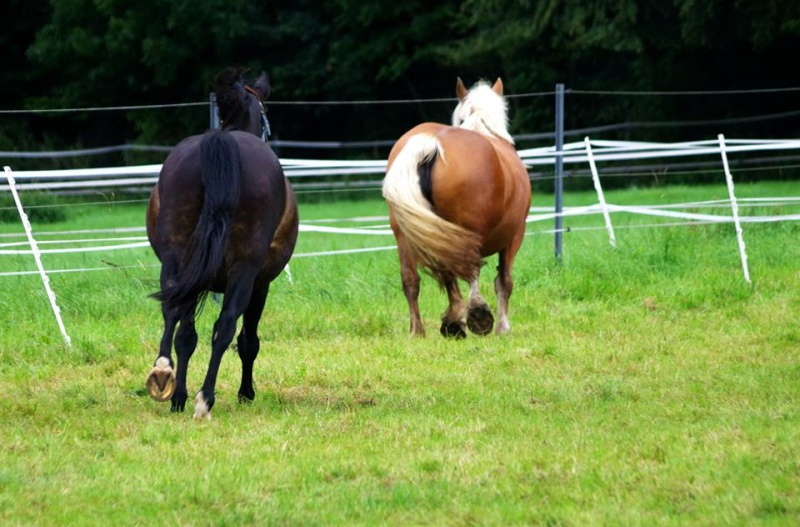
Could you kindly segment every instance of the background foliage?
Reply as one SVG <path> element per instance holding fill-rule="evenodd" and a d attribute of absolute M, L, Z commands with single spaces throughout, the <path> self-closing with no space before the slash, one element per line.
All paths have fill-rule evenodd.
<path fill-rule="evenodd" d="M 576 91 L 569 99 L 567 129 L 621 122 L 715 120 L 794 111 L 799 93 L 781 92 L 769 95 L 660 96 L 600 95 L 593 91 L 696 91 L 795 87 L 799 84 L 792 51 L 800 33 L 800 4 L 791 0 L 754 1 L 686 0 L 472 0 L 431 3 L 418 0 L 388 3 L 381 0 L 302 0 L 279 7 L 275 2 L 223 0 L 53 0 L 48 4 L 8 0 L 0 9 L 7 28 L 0 36 L 5 81 L 0 86 L 1 110 L 75 108 L 201 102 L 207 99 L 214 74 L 224 66 L 238 64 L 270 73 L 273 85 L 271 116 L 275 136 L 287 139 L 352 141 L 393 139 L 420 120 L 447 120 L 453 103 L 279 105 L 288 101 L 378 101 L 451 97 L 457 74 L 469 84 L 481 78 L 503 77 L 507 94 L 551 93 L 556 82 Z M 205 108 L 26 114 L 0 112 L 0 150 L 41 150 L 132 143 L 168 145 L 209 125 Z M 512 133 L 552 131 L 552 97 L 511 98 Z M 777 137 L 797 135 L 800 121 L 788 118 L 692 129 L 692 139 L 717 134 Z M 636 139 L 685 140 L 686 130 L 653 128 L 636 131 Z"/>

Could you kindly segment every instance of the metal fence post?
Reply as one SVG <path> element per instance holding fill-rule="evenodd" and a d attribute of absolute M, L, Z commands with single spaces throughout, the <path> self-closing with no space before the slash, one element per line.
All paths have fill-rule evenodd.
<path fill-rule="evenodd" d="M 564 144 L 564 84 L 556 84 L 555 140 L 555 247 L 555 256 L 558 263 L 562 261 L 563 242 L 562 237 L 563 223 L 563 219 L 561 215 L 563 208 L 563 159 L 562 155 Z"/>
<path fill-rule="evenodd" d="M 216 130 L 220 128 L 220 122 L 216 99 L 216 94 L 212 91 L 209 96 L 210 110 L 210 130 Z"/>

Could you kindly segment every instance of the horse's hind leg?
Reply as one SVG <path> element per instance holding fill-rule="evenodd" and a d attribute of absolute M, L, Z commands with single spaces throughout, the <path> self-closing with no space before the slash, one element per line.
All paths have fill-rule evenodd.
<path fill-rule="evenodd" d="M 171 399 L 171 411 L 183 411 L 187 397 L 186 383 L 188 363 L 196 347 L 197 341 L 197 335 L 194 323 L 194 306 L 180 318 L 180 324 L 177 323 L 179 316 L 162 305 L 162 310 L 165 323 L 165 329 L 161 340 L 159 356 L 156 361 L 146 382 L 148 390 L 152 398 L 160 402 Z M 173 364 L 171 356 L 171 349 L 173 342 L 173 335 L 177 359 L 177 367 Z"/>
<path fill-rule="evenodd" d="M 510 274 L 503 265 L 501 256 L 501 263 L 498 267 L 498 274 L 495 280 L 495 289 L 498 303 L 497 310 L 498 317 L 495 332 L 498 334 L 504 334 L 510 332 L 510 324 L 508 314 L 508 304 L 509 298 L 513 289 L 513 281 Z"/>
<path fill-rule="evenodd" d="M 166 401 L 172 397 L 176 389 L 176 382 L 175 371 L 171 355 L 173 338 L 178 320 L 177 315 L 168 311 L 162 304 L 162 312 L 164 323 L 164 329 L 161 340 L 159 354 L 149 375 L 146 380 L 146 386 L 149 393 L 152 398 L 157 401 L 162 402 Z"/>
<path fill-rule="evenodd" d="M 217 377 L 223 355 L 235 336 L 237 320 L 242 314 L 252 294 L 255 273 L 242 273 L 229 276 L 229 284 L 224 296 L 222 307 L 218 318 L 213 327 L 211 356 L 206 376 L 200 391 L 195 395 L 195 419 L 210 418 L 210 413 L 215 402 L 215 389 Z"/>
<path fill-rule="evenodd" d="M 504 334 L 510 332 L 510 324 L 508 315 L 509 305 L 509 299 L 513 290 L 512 270 L 514 258 L 520 247 L 524 236 L 524 226 L 517 235 L 513 239 L 511 245 L 499 253 L 498 273 L 494 283 L 498 303 L 497 310 L 497 322 L 495 330 L 495 334 Z"/>
<path fill-rule="evenodd" d="M 467 327 L 474 333 L 481 336 L 485 336 L 491 332 L 494 322 L 494 318 L 488 305 L 480 293 L 479 288 L 479 275 L 470 281 L 469 304 L 467 314 Z"/>
<path fill-rule="evenodd" d="M 446 337 L 461 338 L 466 338 L 465 323 L 465 305 L 455 276 L 449 273 L 444 273 L 441 277 L 441 283 L 448 295 L 449 306 L 442 318 L 442 324 L 440 330 L 441 334 Z"/>
<path fill-rule="evenodd" d="M 249 304 L 243 315 L 243 321 L 242 328 L 237 339 L 237 349 L 242 365 L 242 377 L 238 397 L 240 402 L 249 402 L 254 400 L 255 394 L 253 383 L 253 365 L 259 351 L 260 343 L 257 333 L 258 326 L 265 304 L 269 288 L 267 285 L 267 290 L 254 292 Z"/>
<path fill-rule="evenodd" d="M 161 338 L 159 355 L 146 381 L 146 386 L 152 398 L 160 402 L 172 399 L 171 411 L 182 411 L 187 397 L 186 390 L 186 372 L 189 360 L 196 346 L 197 336 L 194 326 L 194 311 L 197 304 L 192 304 L 186 312 L 182 313 L 167 306 L 162 301 L 161 306 L 162 317 L 164 322 L 164 331 Z M 177 267 L 173 258 L 165 257 L 162 268 L 160 281 L 162 289 L 166 287 L 172 278 Z M 171 354 L 173 343 L 173 337 L 178 361 L 177 368 L 173 363 Z"/>
<path fill-rule="evenodd" d="M 401 266 L 401 277 L 404 294 L 406 298 L 409 310 L 410 324 L 410 334 L 413 336 L 420 336 L 424 337 L 426 333 L 423 327 L 419 310 L 418 300 L 420 288 L 420 278 L 417 268 L 417 262 L 410 253 L 410 251 L 404 247 L 402 235 L 398 234 L 397 239 L 398 253 Z"/>

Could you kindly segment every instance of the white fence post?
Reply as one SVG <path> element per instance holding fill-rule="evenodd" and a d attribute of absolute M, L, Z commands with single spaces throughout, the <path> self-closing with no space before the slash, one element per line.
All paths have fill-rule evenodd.
<path fill-rule="evenodd" d="M 41 261 L 41 255 L 39 251 L 38 246 L 32 234 L 32 229 L 27 215 L 24 211 L 16 189 L 15 181 L 11 173 L 11 168 L 5 165 L 4 169 L 7 180 L 19 214 L 25 230 L 31 250 L 35 260 L 54 314 L 59 327 L 67 346 L 71 347 L 71 339 L 67 333 L 61 317 L 60 310 L 56 302 L 56 298 L 54 293 L 50 286 L 49 278 L 45 271 Z"/>
<path fill-rule="evenodd" d="M 612 247 L 616 248 L 616 242 L 615 235 L 608 208 L 604 196 L 593 154 L 589 137 L 587 136 L 584 140 L 586 152 L 592 175 L 594 185 L 602 211 L 609 236 L 609 240 Z"/>
<path fill-rule="evenodd" d="M 732 213 L 743 270 L 744 278 L 747 283 L 751 283 L 743 234 L 738 212 L 738 203 L 735 196 L 734 189 L 734 183 L 730 172 L 726 150 L 725 139 L 723 134 L 719 134 L 718 137 L 723 165 L 731 204 Z"/>

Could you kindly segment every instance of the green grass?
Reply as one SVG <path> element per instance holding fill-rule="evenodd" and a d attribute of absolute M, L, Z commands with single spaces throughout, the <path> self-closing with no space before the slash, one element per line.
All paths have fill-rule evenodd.
<path fill-rule="evenodd" d="M 107 271 L 55 274 L 50 277 L 73 346 L 65 348 L 37 276 L 0 277 L 0 523 L 7 525 L 136 525 L 156 522 L 191 525 L 796 525 L 800 520 L 800 292 L 800 223 L 748 224 L 744 227 L 753 284 L 744 282 L 732 225 L 636 228 L 658 220 L 615 213 L 618 249 L 611 248 L 604 229 L 582 231 L 578 227 L 602 227 L 602 217 L 566 219 L 563 265 L 554 264 L 551 224 L 533 224 L 516 263 L 510 335 L 450 341 L 437 336 L 446 296 L 425 276 L 420 302 L 428 339 L 410 339 L 395 251 L 292 259 L 292 283 L 283 275 L 274 284 L 261 325 L 262 347 L 256 366 L 256 401 L 243 407 L 236 402 L 240 361 L 233 352 L 224 358 L 212 420 L 196 422 L 147 397 L 143 382 L 157 353 L 161 329 L 158 305 L 146 296 L 157 287 L 158 266 L 149 249 L 43 257 L 47 269 L 108 267 Z M 725 198 L 728 191 L 721 187 L 676 187 L 607 193 L 610 204 L 652 204 Z M 37 230 L 59 230 L 142 225 L 144 206 L 133 204 L 72 212 L 69 221 Z M 303 233 L 296 254 L 393 244 L 392 237 Z M 385 215 L 383 202 L 367 201 L 301 205 L 301 220 Z M 189 370 L 189 390 L 197 390 L 204 375 L 216 306 L 210 302 L 199 319 L 200 345 Z M 738 197 L 798 196 L 796 184 L 762 184 L 737 187 Z M 0 256 L 0 271 L 34 269 L 29 257 Z M 492 305 L 493 260 L 482 275 L 483 292 Z M 566 205 L 594 203 L 592 193 L 569 193 Z M 550 205 L 552 196 L 536 196 L 537 205 Z M 775 213 L 769 206 L 742 214 Z M 20 230 L 5 223 L 0 232 Z"/>

